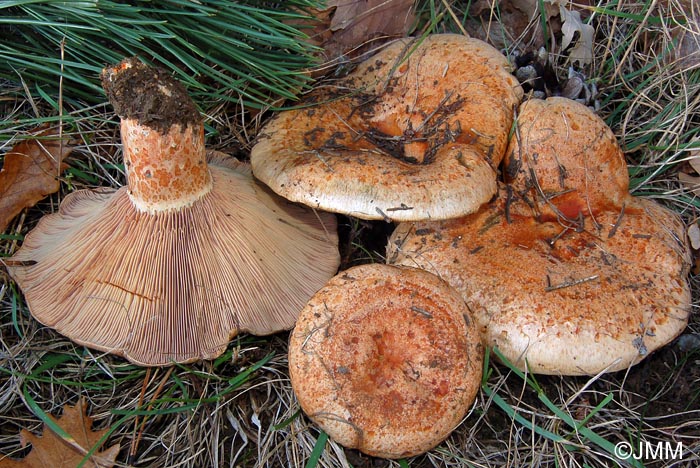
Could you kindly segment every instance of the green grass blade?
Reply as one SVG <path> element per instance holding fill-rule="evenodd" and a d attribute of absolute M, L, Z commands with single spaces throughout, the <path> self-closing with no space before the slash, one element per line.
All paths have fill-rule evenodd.
<path fill-rule="evenodd" d="M 47 414 L 41 409 L 29 392 L 25 384 L 23 391 L 23 397 L 33 414 L 39 418 L 44 424 L 47 427 L 70 445 L 77 445 L 77 443 L 73 437 L 65 431 Z"/>
<path fill-rule="evenodd" d="M 319 436 L 309 457 L 306 464 L 305 463 L 305 468 L 316 468 L 327 443 L 328 439 L 328 435 L 322 431 Z"/>
<path fill-rule="evenodd" d="M 261 368 L 266 364 L 274 357 L 275 353 L 271 352 L 264 357 L 262 359 L 238 374 L 234 377 L 229 380 L 229 388 L 234 389 L 239 387 L 248 380 L 252 374 Z"/>
<path fill-rule="evenodd" d="M 564 443 L 568 442 L 565 438 L 548 430 L 533 424 L 521 415 L 499 395 L 486 384 L 482 389 L 488 397 L 512 419 L 524 427 L 556 443 Z"/>
<path fill-rule="evenodd" d="M 499 359 L 505 365 L 515 374 L 526 382 L 528 386 L 537 392 L 538 399 L 559 419 L 568 425 L 573 430 L 569 435 L 575 434 L 579 437 L 597 446 L 603 450 L 613 459 L 621 463 L 625 462 L 636 468 L 644 467 L 638 460 L 618 460 L 615 454 L 615 445 L 585 426 L 585 422 L 576 420 L 568 413 L 564 411 L 548 398 L 541 387 L 537 383 L 532 375 L 528 373 L 527 375 L 517 368 L 496 348 L 490 349 Z M 493 401 L 513 419 L 525 427 L 556 442 L 563 443 L 565 447 L 569 439 L 546 430 L 535 425 L 520 415 L 491 389 L 487 386 L 482 387 L 489 397 L 493 397 Z M 597 412 L 612 400 L 613 396 L 609 395 L 593 410 Z"/>
<path fill-rule="evenodd" d="M 19 324 L 19 312 L 18 299 L 19 295 L 13 283 L 11 290 L 10 301 L 11 299 L 11 317 L 14 329 L 17 334 L 21 339 L 25 339 L 24 335 L 21 331 Z M 1 365 L 0 369 L 2 369 Z"/>

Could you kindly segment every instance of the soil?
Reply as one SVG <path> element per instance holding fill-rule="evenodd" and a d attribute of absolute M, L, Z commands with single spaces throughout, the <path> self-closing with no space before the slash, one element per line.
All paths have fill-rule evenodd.
<path fill-rule="evenodd" d="M 182 84 L 166 71 L 148 66 L 135 57 L 123 60 L 120 64 L 106 68 L 102 76 L 103 87 L 116 113 L 123 119 L 135 119 L 141 124 L 155 129 L 162 133 L 166 133 L 173 124 L 180 124 L 183 128 L 189 125 L 201 124 L 202 118 L 193 101 Z"/>

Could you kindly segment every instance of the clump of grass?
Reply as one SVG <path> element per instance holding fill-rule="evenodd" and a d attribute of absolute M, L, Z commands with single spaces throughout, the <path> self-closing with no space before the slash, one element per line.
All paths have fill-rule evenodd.
<path fill-rule="evenodd" d="M 0 3 L 0 30 L 4 38 L 0 46 L 0 79 L 25 85 L 34 92 L 49 98 L 57 96 L 60 82 L 65 101 L 80 101 L 92 105 L 103 101 L 98 72 L 106 65 L 117 62 L 126 56 L 138 55 L 146 61 L 172 71 L 188 88 L 194 99 L 205 109 L 213 102 L 227 101 L 244 102 L 246 106 L 261 107 L 268 106 L 273 98 L 293 98 L 311 82 L 304 71 L 316 62 L 314 50 L 296 24 L 309 20 L 306 10 L 322 6 L 320 1 L 296 0 L 277 4 L 256 0 L 233 2 L 218 0 L 156 0 L 148 2 L 87 1 L 71 2 L 52 0 L 13 0 Z"/>
<path fill-rule="evenodd" d="M 600 29 L 611 32 L 623 18 L 635 22 L 626 21 L 626 34 L 604 51 L 599 70 L 606 79 L 601 81 L 605 95 L 601 103 L 607 121 L 619 136 L 630 163 L 631 189 L 635 194 L 663 198 L 685 211 L 689 206 L 699 207 L 697 200 L 688 197 L 679 190 L 675 170 L 691 150 L 700 146 L 698 142 L 700 117 L 700 59 L 696 58 L 694 64 L 688 67 L 683 57 L 677 57 L 678 37 L 674 32 L 691 23 L 690 12 L 674 11 L 674 2 L 664 2 L 653 9 L 643 9 L 640 5 L 629 11 L 600 9 Z"/>

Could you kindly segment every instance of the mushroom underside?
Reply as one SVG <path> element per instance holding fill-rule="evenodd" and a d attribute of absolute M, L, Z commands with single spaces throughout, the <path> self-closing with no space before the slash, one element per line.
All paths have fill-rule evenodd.
<path fill-rule="evenodd" d="M 124 356 L 137 364 L 158 365 L 212 358 L 221 354 L 232 336 L 243 331 L 264 335 L 291 328 L 306 300 L 336 272 L 339 261 L 334 217 L 293 205 L 275 196 L 254 182 L 248 169 L 213 166 L 209 167 L 214 181 L 214 189 L 187 209 L 163 212 L 153 215 L 136 210 L 128 195 L 128 188 L 75 192 L 66 197 L 58 213 L 44 217 L 12 259 L 25 266 L 10 266 L 10 273 L 24 291 L 31 312 L 36 319 L 81 344 Z"/>

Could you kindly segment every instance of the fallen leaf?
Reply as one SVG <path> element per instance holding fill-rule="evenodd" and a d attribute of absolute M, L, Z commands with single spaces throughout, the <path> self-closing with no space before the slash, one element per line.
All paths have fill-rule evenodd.
<path fill-rule="evenodd" d="M 682 70 L 688 70 L 696 68 L 700 62 L 700 3 L 690 0 L 682 0 L 673 2 L 668 1 L 666 6 L 669 11 L 668 16 L 674 19 L 675 24 L 671 26 L 670 30 L 672 39 L 676 42 L 672 53 L 666 55 L 667 59 L 672 59 L 672 64 Z"/>
<path fill-rule="evenodd" d="M 49 415 L 50 419 L 72 438 L 67 440 L 56 434 L 45 424 L 42 436 L 37 436 L 24 429 L 20 432 L 20 438 L 23 448 L 29 442 L 32 446 L 32 450 L 24 459 L 18 460 L 7 458 L 0 460 L 0 468 L 75 468 L 83 459 L 86 453 L 100 440 L 107 430 L 92 431 L 92 420 L 86 413 L 82 399 L 74 406 L 65 405 L 62 417 L 58 418 Z M 121 447 L 117 444 L 104 451 L 95 453 L 83 466 L 87 468 L 112 468 Z"/>
<path fill-rule="evenodd" d="M 60 186 L 58 176 L 66 167 L 62 160 L 72 151 L 65 138 L 60 140 L 57 129 L 39 129 L 33 132 L 35 137 L 22 140 L 5 154 L 3 167 L 0 171 L 0 232 L 4 232 L 11 220 L 25 208 L 32 206 L 48 195 L 57 191 Z"/>
<path fill-rule="evenodd" d="M 691 175 L 684 172 L 678 172 L 678 177 L 681 184 L 683 186 L 694 194 L 700 197 L 700 177 Z"/>
<path fill-rule="evenodd" d="M 578 62 L 582 66 L 591 63 L 593 56 L 593 38 L 595 30 L 592 26 L 582 22 L 580 12 L 573 10 L 569 10 L 560 4 L 560 16 L 563 22 L 561 27 L 562 37 L 562 42 L 561 49 L 565 50 L 572 42 L 576 32 L 580 33 L 574 47 L 569 50 L 569 57 L 572 62 Z"/>
<path fill-rule="evenodd" d="M 333 10 L 328 8 L 321 10 L 313 8 L 308 8 L 299 12 L 308 17 L 285 20 L 285 23 L 295 27 L 305 34 L 309 43 L 315 46 L 320 47 L 333 36 L 330 27 Z"/>
<path fill-rule="evenodd" d="M 696 173 L 700 174 L 700 138 L 694 138 L 689 144 L 689 157 L 688 161 L 690 165 L 695 171 Z"/>
<path fill-rule="evenodd" d="M 532 47 L 536 49 L 544 44 L 540 5 L 540 0 L 506 0 L 498 2 L 491 0 L 477 0 L 469 3 L 468 13 L 465 17 L 465 28 L 470 35 L 488 42 L 499 49 L 512 48 L 514 43 L 523 50 L 528 50 Z M 548 26 L 549 34 L 555 34 L 558 30 L 558 21 L 553 21 L 558 14 L 558 9 L 549 3 L 545 2 L 541 5 L 545 16 L 544 20 Z"/>
<path fill-rule="evenodd" d="M 322 45 L 328 54 L 332 58 L 348 53 L 377 38 L 392 38 L 406 36 L 414 24 L 414 0 L 329 0 L 326 4 L 328 9 L 335 9 L 329 26 L 332 36 Z"/>
<path fill-rule="evenodd" d="M 692 222 L 688 228 L 687 232 L 692 248 L 696 250 L 700 250 L 700 227 L 697 222 Z"/>
<path fill-rule="evenodd" d="M 690 142 L 688 152 L 687 165 L 685 164 L 681 165 L 678 175 L 679 180 L 682 186 L 696 195 L 700 196 L 700 175 L 700 138 L 695 138 Z"/>

